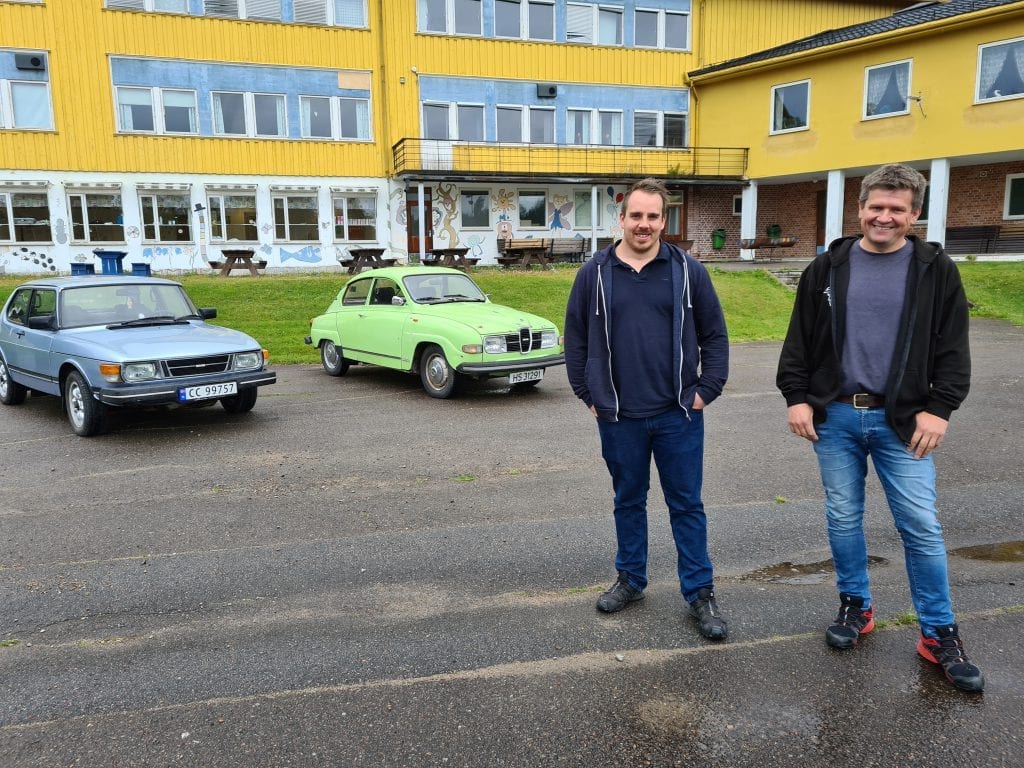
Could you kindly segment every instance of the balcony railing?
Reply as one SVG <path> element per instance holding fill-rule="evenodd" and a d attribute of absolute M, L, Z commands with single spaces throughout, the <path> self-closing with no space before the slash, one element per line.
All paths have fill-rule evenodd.
<path fill-rule="evenodd" d="M 467 142 L 404 138 L 393 146 L 394 172 L 396 176 L 421 176 L 426 177 L 467 176 L 505 178 L 512 177 L 551 177 L 608 179 L 650 176 L 665 178 L 740 179 L 746 172 L 748 153 L 746 148 L 697 147 L 675 148 L 587 145 L 540 145 L 482 142 Z"/>

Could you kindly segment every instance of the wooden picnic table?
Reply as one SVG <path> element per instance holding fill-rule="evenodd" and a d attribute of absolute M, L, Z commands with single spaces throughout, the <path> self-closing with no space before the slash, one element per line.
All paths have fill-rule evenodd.
<path fill-rule="evenodd" d="M 450 267 L 459 269 L 466 271 L 477 263 L 480 259 L 468 256 L 469 249 L 465 247 L 451 247 L 449 248 L 432 248 L 430 251 L 434 257 L 433 264 L 437 266 Z"/>
<path fill-rule="evenodd" d="M 371 269 L 389 266 L 394 266 L 398 259 L 393 258 L 384 258 L 383 255 L 387 248 L 379 247 L 360 247 L 350 249 L 351 259 L 347 262 L 348 266 L 347 270 L 349 274 L 355 274 L 366 268 Z"/>
<path fill-rule="evenodd" d="M 219 263 L 218 275 L 226 277 L 234 270 L 247 270 L 251 276 L 259 276 L 266 265 L 265 261 L 253 261 L 255 250 L 250 248 L 244 249 L 222 249 L 221 252 L 224 258 L 223 262 Z M 217 263 L 210 262 L 212 266 Z"/>
<path fill-rule="evenodd" d="M 502 249 L 503 253 L 497 260 L 505 268 L 516 266 L 526 268 L 535 263 L 539 265 L 544 269 L 551 269 L 552 257 L 550 251 L 550 240 L 537 238 L 527 238 L 525 239 L 510 239 L 505 242 Z"/>

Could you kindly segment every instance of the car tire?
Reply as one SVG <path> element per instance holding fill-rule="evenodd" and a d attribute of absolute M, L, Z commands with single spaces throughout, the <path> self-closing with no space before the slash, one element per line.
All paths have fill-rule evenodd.
<path fill-rule="evenodd" d="M 456 390 L 458 375 L 448 362 L 441 348 L 436 345 L 428 345 L 423 351 L 420 358 L 419 371 L 422 385 L 427 394 L 432 397 L 444 399 L 450 397 Z"/>
<path fill-rule="evenodd" d="M 324 339 L 320 345 L 320 353 L 322 365 L 325 371 L 332 376 L 342 376 L 346 374 L 351 362 L 343 357 L 342 348 L 331 341 Z"/>
<path fill-rule="evenodd" d="M 64 384 L 64 406 L 70 424 L 75 434 L 85 437 L 93 436 L 102 433 L 106 430 L 108 413 L 107 406 L 97 400 L 93 396 L 91 388 L 80 373 L 73 371 L 67 377 Z"/>
<path fill-rule="evenodd" d="M 12 379 L 5 360 L 1 355 L 0 357 L 0 402 L 7 405 L 17 405 L 23 403 L 26 398 L 28 392 L 27 388 L 16 382 Z"/>
<path fill-rule="evenodd" d="M 220 402 L 225 411 L 236 414 L 248 412 L 253 408 L 257 400 L 258 391 L 256 387 L 249 388 L 240 390 L 237 395 L 221 398 Z"/>

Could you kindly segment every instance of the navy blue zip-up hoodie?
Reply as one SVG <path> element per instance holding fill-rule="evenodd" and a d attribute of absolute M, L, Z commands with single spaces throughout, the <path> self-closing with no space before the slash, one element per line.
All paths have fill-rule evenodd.
<path fill-rule="evenodd" d="M 701 263 L 670 244 L 661 243 L 660 255 L 668 254 L 674 295 L 673 336 L 679 340 L 673 351 L 674 386 L 679 406 L 688 412 L 697 391 L 706 405 L 720 395 L 727 379 L 729 346 L 724 315 L 707 271 Z M 610 336 L 613 256 L 617 243 L 613 243 L 585 263 L 579 270 L 568 300 L 565 324 L 565 358 L 568 378 L 575 394 L 589 407 L 595 407 L 598 418 L 608 421 L 619 421 L 619 398 L 612 375 Z M 645 371 L 635 371 L 636 377 L 645 376 Z"/>

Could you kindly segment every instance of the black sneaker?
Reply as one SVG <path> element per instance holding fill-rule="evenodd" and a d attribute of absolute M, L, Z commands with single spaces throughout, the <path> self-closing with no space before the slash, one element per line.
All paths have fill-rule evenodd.
<path fill-rule="evenodd" d="M 629 583 L 625 573 L 620 572 L 616 582 L 598 598 L 596 605 L 597 610 L 608 613 L 616 612 L 625 608 L 628 603 L 644 599 L 643 592 L 632 587 Z"/>
<path fill-rule="evenodd" d="M 825 634 L 828 645 L 835 648 L 842 649 L 854 648 L 858 643 L 861 636 L 870 633 L 875 627 L 872 608 L 863 610 L 864 598 L 842 593 L 841 597 L 841 606 L 836 621 L 828 627 Z"/>
<path fill-rule="evenodd" d="M 930 662 L 940 665 L 947 679 L 958 689 L 973 692 L 981 692 L 984 686 L 984 679 L 980 669 L 968 660 L 956 624 L 934 627 L 940 638 L 932 638 L 922 635 L 917 644 L 917 650 L 920 656 Z"/>
<path fill-rule="evenodd" d="M 709 588 L 703 588 L 698 591 L 698 597 L 689 604 L 690 615 L 697 619 L 701 634 L 705 638 L 710 640 L 719 641 L 726 639 L 728 632 L 727 624 L 720 614 L 713 590 Z"/>

